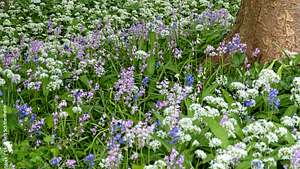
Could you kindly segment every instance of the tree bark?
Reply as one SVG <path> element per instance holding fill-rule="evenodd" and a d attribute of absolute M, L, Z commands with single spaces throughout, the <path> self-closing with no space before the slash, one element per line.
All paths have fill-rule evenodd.
<path fill-rule="evenodd" d="M 300 52 L 300 0 L 242 0 L 240 10 L 238 14 L 235 26 L 233 27 L 232 34 L 228 37 L 232 37 L 234 33 L 239 33 L 243 42 L 247 44 L 247 54 L 251 61 L 253 58 L 252 54 L 255 48 L 259 48 L 261 52 L 258 56 L 261 62 L 266 62 L 283 56 L 283 50 L 287 49 L 288 51 L 293 52 Z"/>

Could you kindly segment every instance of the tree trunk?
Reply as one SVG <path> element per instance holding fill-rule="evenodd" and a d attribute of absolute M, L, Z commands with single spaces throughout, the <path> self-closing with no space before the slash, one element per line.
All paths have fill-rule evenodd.
<path fill-rule="evenodd" d="M 240 10 L 237 17 L 236 23 L 233 29 L 232 34 L 239 33 L 243 42 L 247 44 L 247 55 L 251 57 L 255 48 L 259 48 L 261 52 L 258 57 L 259 57 L 261 62 L 269 61 L 273 59 L 282 57 L 283 53 L 282 51 L 286 49 L 291 52 L 300 52 L 300 0 L 242 0 Z"/>

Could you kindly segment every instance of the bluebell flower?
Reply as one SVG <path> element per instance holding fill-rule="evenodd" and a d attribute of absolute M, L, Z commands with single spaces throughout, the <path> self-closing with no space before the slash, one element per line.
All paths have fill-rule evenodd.
<path fill-rule="evenodd" d="M 250 107 L 254 105 L 255 105 L 255 101 L 253 100 L 247 100 L 245 101 L 244 101 L 243 105 L 246 107 Z"/>
<path fill-rule="evenodd" d="M 186 82 L 187 86 L 192 86 L 194 82 L 194 78 L 193 75 L 190 74 L 186 76 Z"/>
<path fill-rule="evenodd" d="M 33 123 L 36 119 L 36 114 L 32 114 L 31 117 L 30 122 Z"/>
<path fill-rule="evenodd" d="M 280 101 L 278 97 L 277 98 L 278 92 L 278 90 L 276 89 L 271 89 L 269 93 L 269 95 L 268 100 L 270 105 L 273 106 L 278 109 L 278 108 L 280 105 Z"/>
<path fill-rule="evenodd" d="M 17 105 L 16 107 L 18 111 L 19 120 L 21 121 L 30 114 L 31 114 L 32 108 L 30 107 L 26 104 L 22 105 Z"/>
<path fill-rule="evenodd" d="M 3 95 L 3 93 L 0 89 L 0 97 L 4 96 Z"/>
<path fill-rule="evenodd" d="M 144 87 L 147 87 L 149 83 L 149 78 L 147 77 L 145 77 L 142 82 Z"/>
<path fill-rule="evenodd" d="M 62 159 L 62 157 L 54 157 L 50 160 L 50 164 L 53 166 L 58 166 L 60 162 Z"/>
<path fill-rule="evenodd" d="M 90 154 L 88 155 L 84 158 L 84 162 L 90 167 L 88 168 L 91 168 L 95 165 L 94 160 L 95 157 L 94 154 Z"/>
<path fill-rule="evenodd" d="M 173 144 L 174 144 L 178 141 L 180 136 L 179 133 L 179 128 L 177 127 L 173 127 L 172 130 L 169 131 L 169 135 L 172 139 L 170 143 Z"/>

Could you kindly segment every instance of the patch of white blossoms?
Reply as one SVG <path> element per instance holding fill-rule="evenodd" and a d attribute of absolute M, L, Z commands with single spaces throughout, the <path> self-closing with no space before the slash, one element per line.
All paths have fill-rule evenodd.
<path fill-rule="evenodd" d="M 273 70 L 269 69 L 263 69 L 259 74 L 259 76 L 257 80 L 253 81 L 253 85 L 256 90 L 257 88 L 257 90 L 261 88 L 265 91 L 269 91 L 271 88 L 271 84 L 278 83 L 280 80 L 280 78 Z"/>
<path fill-rule="evenodd" d="M 219 150 L 215 158 L 211 163 L 210 169 L 220 169 L 231 168 L 231 166 L 236 166 L 239 162 L 239 161 L 247 156 L 247 147 L 245 143 L 241 142 L 240 143 L 236 143 L 238 144 L 228 146 L 226 149 L 219 149 Z"/>

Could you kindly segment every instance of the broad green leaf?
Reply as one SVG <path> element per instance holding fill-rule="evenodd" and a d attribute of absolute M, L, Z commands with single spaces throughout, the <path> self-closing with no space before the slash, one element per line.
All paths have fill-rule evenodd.
<path fill-rule="evenodd" d="M 227 103 L 232 104 L 234 101 L 229 92 L 224 89 L 220 89 L 222 90 L 223 97 L 224 95 L 225 100 Z"/>
<path fill-rule="evenodd" d="M 285 112 L 283 116 L 291 116 L 295 113 L 297 113 L 298 107 L 296 105 L 292 105 L 288 107 Z"/>
<path fill-rule="evenodd" d="M 216 157 L 212 154 L 207 154 L 207 156 L 202 162 L 202 163 L 206 163 L 209 162 L 215 158 Z"/>
<path fill-rule="evenodd" d="M 240 54 L 235 54 L 232 59 L 232 61 L 233 65 L 238 66 L 239 66 L 244 63 L 245 57 L 244 55 L 239 53 Z"/>
<path fill-rule="evenodd" d="M 85 75 L 84 75 L 80 77 L 80 81 L 87 87 L 91 86 L 89 84 L 89 80 L 87 76 Z"/>
<path fill-rule="evenodd" d="M 218 84 L 215 83 L 213 84 L 208 87 L 204 87 L 204 89 L 203 89 L 201 98 L 203 99 L 205 97 L 212 94 L 214 90 L 218 87 Z"/>
<path fill-rule="evenodd" d="M 249 161 L 244 161 L 240 163 L 236 168 L 237 169 L 247 169 L 251 168 L 251 162 Z"/>
<path fill-rule="evenodd" d="M 150 56 L 147 60 L 147 67 L 145 71 L 145 75 L 149 77 L 150 77 L 154 74 L 155 70 L 155 66 L 156 58 L 155 56 Z"/>
<path fill-rule="evenodd" d="M 133 164 L 132 167 L 132 169 L 143 169 L 145 167 L 143 165 L 139 165 Z"/>
<path fill-rule="evenodd" d="M 48 88 L 47 87 L 48 83 L 48 79 L 44 79 L 42 83 L 42 88 L 43 94 L 46 98 L 48 96 L 49 92 Z"/>
<path fill-rule="evenodd" d="M 279 95 L 278 97 L 280 100 L 280 106 L 282 107 L 286 107 L 290 105 L 291 104 L 290 97 L 292 95 L 288 94 L 281 94 L 283 95 Z"/>
<path fill-rule="evenodd" d="M 48 116 L 46 119 L 46 123 L 48 127 L 49 128 L 53 128 L 53 117 L 52 116 Z"/>
<path fill-rule="evenodd" d="M 277 72 L 277 75 L 281 78 L 282 77 L 282 73 L 284 69 L 284 68 L 287 66 L 283 64 L 283 65 L 280 66 Z"/>
<path fill-rule="evenodd" d="M 208 126 L 214 135 L 222 141 L 222 147 L 225 148 L 229 145 L 228 136 L 226 130 L 220 125 L 218 121 L 212 118 L 205 118 L 206 121 Z"/>

